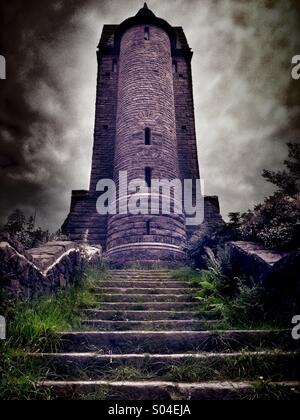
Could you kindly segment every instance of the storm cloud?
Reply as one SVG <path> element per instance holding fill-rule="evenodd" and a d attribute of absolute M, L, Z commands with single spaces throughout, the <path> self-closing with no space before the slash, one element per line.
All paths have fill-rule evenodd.
<path fill-rule="evenodd" d="M 94 111 L 96 87 L 96 50 L 103 24 L 117 24 L 137 12 L 143 2 L 135 0 L 72 0 L 43 2 L 35 0 L 2 0 L 0 7 L 0 54 L 5 56 L 7 64 L 7 80 L 0 80 L 0 223 L 14 208 L 21 208 L 30 214 L 37 210 L 39 224 L 52 230 L 59 228 L 68 213 L 71 189 L 84 189 L 88 188 L 93 139 Z M 219 195 L 223 216 L 230 211 L 247 210 L 272 192 L 272 188 L 261 177 L 262 168 L 279 169 L 286 156 L 286 141 L 299 141 L 300 125 L 300 82 L 291 79 L 291 58 L 300 53 L 300 18 L 298 1 L 289 0 L 151 0 L 147 3 L 155 14 L 169 21 L 172 25 L 183 26 L 194 53 L 193 73 L 197 130 L 201 174 L 205 181 L 205 194 Z"/>

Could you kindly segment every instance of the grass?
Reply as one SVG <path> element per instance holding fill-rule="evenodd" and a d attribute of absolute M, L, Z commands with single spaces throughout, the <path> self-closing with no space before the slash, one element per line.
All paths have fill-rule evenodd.
<path fill-rule="evenodd" d="M 170 277 L 174 280 L 178 280 L 185 281 L 189 282 L 193 284 L 198 282 L 199 278 L 200 271 L 198 270 L 194 270 L 191 268 L 187 267 L 183 267 L 172 271 L 170 271 Z"/>
<path fill-rule="evenodd" d="M 105 380 L 112 381 L 127 381 L 152 380 L 156 377 L 155 373 L 147 371 L 146 369 L 142 369 L 127 365 L 123 365 L 125 366 L 120 366 L 114 369 L 112 369 L 108 372 L 107 373 L 105 377 Z"/>
<path fill-rule="evenodd" d="M 96 361 L 83 365 L 79 362 L 66 367 L 61 362 L 57 362 L 51 365 L 51 371 L 56 372 L 51 379 L 68 380 L 92 380 L 115 381 L 139 381 L 156 380 L 188 383 L 208 381 L 243 381 L 258 382 L 264 381 L 267 377 L 269 382 L 274 381 L 280 382 L 284 380 L 296 381 L 300 373 L 300 353 L 287 354 L 276 351 L 266 351 L 262 353 L 249 352 L 245 350 L 237 354 L 224 356 L 218 355 L 201 360 L 197 360 L 190 358 L 180 362 L 172 360 L 163 362 L 163 361 L 158 362 L 146 357 L 143 361 L 139 361 L 135 363 L 125 362 L 100 363 Z"/>
<path fill-rule="evenodd" d="M 276 328 L 291 329 L 290 323 L 295 310 L 293 305 L 289 305 L 282 299 L 283 302 L 278 301 L 278 305 L 274 303 L 272 295 L 268 290 L 245 279 L 231 278 L 223 274 L 221 267 L 216 261 L 206 270 L 196 270 L 184 268 L 173 272 L 172 278 L 189 282 L 193 287 L 193 293 L 195 300 L 199 301 L 198 314 L 205 313 L 213 315 L 221 319 L 212 329 L 272 329 Z"/>
<path fill-rule="evenodd" d="M 81 330 L 82 309 L 98 307 L 99 299 L 91 290 L 108 275 L 103 271 L 90 269 L 86 271 L 80 284 L 59 293 L 15 305 L 5 299 L 0 310 L 8 320 L 8 340 L 0 344 L 0 400 L 23 399 L 33 400 L 42 399 L 53 399 L 49 392 L 39 389 L 35 385 L 39 379 L 49 376 L 49 368 L 54 379 L 100 379 L 111 381 L 124 381 L 153 380 L 157 378 L 168 381 L 189 382 L 197 382 L 215 380 L 250 380 L 254 385 L 254 390 L 244 399 L 293 399 L 300 396 L 294 389 L 285 391 L 270 384 L 271 381 L 280 381 L 287 377 L 291 380 L 299 378 L 299 354 L 286 357 L 274 351 L 263 355 L 247 353 L 247 349 L 234 357 L 223 358 L 219 357 L 203 360 L 191 359 L 181 363 L 172 362 L 155 364 L 146 358 L 142 366 L 125 364 L 117 366 L 113 363 L 102 366 L 93 363 L 89 366 L 56 366 L 46 366 L 40 358 L 27 358 L 27 352 L 56 351 L 60 346 L 59 332 L 64 331 Z M 216 266 L 208 270 L 198 271 L 185 268 L 172 271 L 172 278 L 187 281 L 196 287 L 195 297 L 199 302 L 199 312 L 217 313 L 223 318 L 217 325 L 218 329 L 252 328 L 259 326 L 266 329 L 267 323 L 264 317 L 263 292 L 258 288 L 246 286 L 235 281 L 237 288 L 232 295 L 232 285 Z M 79 393 L 71 399 L 97 400 L 106 400 L 110 391 L 104 387 L 98 387 L 90 392 Z M 217 351 L 232 352 L 231 345 L 223 341 L 221 332 L 215 331 L 209 343 Z M 153 345 L 150 340 L 143 352 L 153 352 Z M 134 306 L 137 311 L 143 309 L 143 304 L 138 302 Z M 120 310 L 117 319 L 123 314 Z M 168 350 L 161 348 L 162 353 Z"/>
<path fill-rule="evenodd" d="M 282 362 L 283 358 L 277 352 L 272 352 L 264 354 L 259 354 L 243 352 L 237 356 L 224 359 L 220 357 L 216 357 L 210 360 L 200 361 L 195 362 L 191 360 L 177 365 L 172 366 L 164 379 L 175 381 L 184 382 L 217 381 L 229 380 L 236 381 L 244 380 L 249 381 L 263 381 L 267 376 L 270 381 L 282 381 L 288 377 L 292 380 L 295 380 L 300 371 L 295 369 L 296 362 L 299 362 L 299 354 L 294 356 L 290 356 Z M 272 377 L 269 376 L 272 371 Z M 281 366 L 279 370 L 277 366 Z"/>
<path fill-rule="evenodd" d="M 99 386 L 95 392 L 91 392 L 84 394 L 86 393 L 79 394 L 72 399 L 74 399 L 78 400 L 93 401 L 102 401 L 106 400 L 109 394 L 109 390 L 108 387 L 104 386 Z"/>
<path fill-rule="evenodd" d="M 278 401 L 299 401 L 300 397 L 300 393 L 299 389 L 293 388 L 288 388 L 272 384 L 268 381 L 262 379 L 252 384 L 254 389 L 241 399 L 247 400 L 251 400 Z"/>
<path fill-rule="evenodd" d="M 0 382 L 0 399 L 36 399 L 42 391 L 35 388 L 36 381 L 45 374 L 44 369 L 41 363 L 28 357 L 27 353 L 50 351 L 56 351 L 60 345 L 60 331 L 80 330 L 80 322 L 82 310 L 87 307 L 96 307 L 97 303 L 92 289 L 103 277 L 103 271 L 89 269 L 84 272 L 81 282 L 76 285 L 58 293 L 45 296 L 30 301 L 15 303 L 2 299 L 1 310 L 7 320 L 7 340 L 0 343 L 0 371 L 1 375 Z"/>

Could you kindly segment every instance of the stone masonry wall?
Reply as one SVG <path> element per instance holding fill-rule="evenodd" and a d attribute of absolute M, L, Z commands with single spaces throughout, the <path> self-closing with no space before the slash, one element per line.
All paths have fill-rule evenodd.
<path fill-rule="evenodd" d="M 113 177 L 115 137 L 116 133 L 116 109 L 118 78 L 118 58 L 117 54 L 98 52 L 98 68 L 95 123 L 93 153 L 91 174 L 89 191 L 73 191 L 72 196 L 72 204 L 70 213 L 63 230 L 70 235 L 71 240 L 78 241 L 86 239 L 92 244 L 99 244 L 103 247 L 106 247 L 107 225 L 107 217 L 104 215 L 99 215 L 96 210 L 96 204 L 99 194 L 96 193 L 96 187 L 99 180 L 107 178 L 112 179 Z"/>
<path fill-rule="evenodd" d="M 0 242 L 0 289 L 15 297 L 24 299 L 65 288 L 67 285 L 75 282 L 85 263 L 98 262 L 101 260 L 101 253 L 100 249 L 76 244 L 72 242 L 50 242 L 38 248 L 32 249 L 27 251 L 23 251 L 12 242 L 4 240 Z"/>
<path fill-rule="evenodd" d="M 239 277 L 242 276 L 246 276 L 253 279 L 258 284 L 263 284 L 273 286 L 277 283 L 282 286 L 284 281 L 285 286 L 287 286 L 293 282 L 297 281 L 299 285 L 300 255 L 300 250 L 290 253 L 271 250 L 257 243 L 244 241 L 228 242 L 227 247 L 230 254 L 230 260 L 233 274 Z"/>
<path fill-rule="evenodd" d="M 117 98 L 118 76 L 118 56 L 113 54 L 98 54 L 98 75 L 97 86 L 96 109 L 92 166 L 90 184 L 90 192 L 95 192 L 97 183 L 101 179 L 106 178 L 113 179 L 115 139 L 116 133 L 116 114 Z"/>
<path fill-rule="evenodd" d="M 145 40 L 144 25 L 137 25 L 127 30 L 122 36 L 120 51 L 118 94 L 117 120 L 114 179 L 118 185 L 119 171 L 127 171 L 129 182 L 133 179 L 145 179 L 145 168 L 149 167 L 152 171 L 152 178 L 172 180 L 180 177 L 176 132 L 176 126 L 171 49 L 170 39 L 167 33 L 162 29 L 153 25 L 148 25 L 150 40 Z M 155 249 L 155 243 L 176 245 L 179 249 L 185 245 L 186 237 L 184 217 L 174 214 L 169 216 L 119 215 L 109 217 L 108 228 L 108 255 L 113 254 L 111 250 L 122 245 L 135 244 L 131 251 L 139 261 L 139 254 L 146 254 L 141 244 L 147 249 L 147 243 L 151 243 Z M 145 128 L 151 128 L 151 145 L 145 145 L 144 137 Z M 149 221 L 151 228 L 148 234 L 146 225 Z M 149 259 L 153 256 L 149 249 Z"/>

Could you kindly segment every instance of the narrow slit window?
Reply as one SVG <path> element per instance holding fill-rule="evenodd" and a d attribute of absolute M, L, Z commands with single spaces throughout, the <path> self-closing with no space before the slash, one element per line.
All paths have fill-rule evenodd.
<path fill-rule="evenodd" d="M 147 235 L 151 235 L 151 226 L 150 221 L 147 221 L 146 224 L 146 233 Z"/>
<path fill-rule="evenodd" d="M 150 31 L 149 27 L 145 27 L 144 34 L 144 39 L 147 41 L 151 40 L 150 39 Z"/>
<path fill-rule="evenodd" d="M 112 65 L 112 69 L 113 73 L 116 73 L 117 71 L 117 64 L 118 64 L 116 59 L 114 59 Z"/>
<path fill-rule="evenodd" d="M 147 127 L 146 129 L 145 127 L 144 139 L 145 141 L 145 145 L 149 146 L 150 144 L 151 146 L 151 129 Z"/>
<path fill-rule="evenodd" d="M 178 73 L 178 64 L 176 60 L 174 60 L 173 63 L 173 71 L 174 73 Z"/>
<path fill-rule="evenodd" d="M 152 169 L 150 167 L 146 167 L 145 170 L 145 181 L 148 187 L 151 188 L 151 183 L 152 173 Z"/>
<path fill-rule="evenodd" d="M 185 125 L 182 126 L 182 131 L 186 131 L 187 130 L 187 126 Z"/>

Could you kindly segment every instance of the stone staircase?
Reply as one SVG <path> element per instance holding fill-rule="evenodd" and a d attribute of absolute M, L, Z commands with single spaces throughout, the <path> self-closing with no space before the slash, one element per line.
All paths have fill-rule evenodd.
<path fill-rule="evenodd" d="M 86 309 L 82 323 L 83 332 L 61 333 L 62 343 L 57 352 L 32 355 L 48 365 L 48 373 L 39 386 L 51 394 L 52 399 L 163 400 L 210 400 L 268 398 L 300 398 L 300 357 L 290 331 L 218 331 L 218 314 L 199 311 L 199 304 L 193 299 L 191 285 L 186 282 L 172 279 L 172 272 L 165 270 L 115 270 L 110 272 L 106 280 L 94 290 L 99 297 L 99 309 Z"/>

